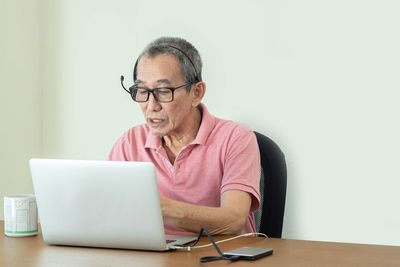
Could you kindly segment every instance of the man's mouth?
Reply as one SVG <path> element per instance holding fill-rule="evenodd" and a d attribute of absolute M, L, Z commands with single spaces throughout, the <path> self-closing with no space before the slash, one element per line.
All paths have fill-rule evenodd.
<path fill-rule="evenodd" d="M 150 125 L 154 127 L 158 126 L 164 123 L 167 119 L 165 118 L 148 118 L 148 120 L 147 120 Z"/>
<path fill-rule="evenodd" d="M 160 126 L 165 123 L 168 119 L 168 117 L 164 116 L 157 116 L 153 117 L 149 116 L 146 116 L 147 124 L 148 122 L 149 126 L 156 127 Z"/>

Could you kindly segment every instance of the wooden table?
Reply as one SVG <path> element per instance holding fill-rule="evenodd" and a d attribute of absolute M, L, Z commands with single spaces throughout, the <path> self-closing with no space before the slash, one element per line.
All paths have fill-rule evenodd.
<path fill-rule="evenodd" d="M 358 244 L 323 242 L 255 237 L 241 238 L 218 245 L 222 251 L 228 251 L 243 246 L 266 247 L 275 249 L 273 255 L 262 258 L 255 261 L 245 261 L 231 262 L 224 260 L 214 262 L 200 263 L 199 259 L 204 256 L 218 255 L 214 248 L 195 249 L 190 252 L 182 251 L 157 252 L 111 249 L 56 246 L 51 246 L 44 243 L 40 230 L 39 235 L 31 237 L 9 237 L 4 235 L 4 222 L 0 220 L 0 228 L 2 232 L 0 236 L 0 266 L 123 266 L 233 266 L 365 266 L 400 266 L 400 247 L 396 246 L 364 245 Z M 200 243 L 205 244 L 209 241 L 204 237 Z M 216 241 L 227 237 L 224 236 L 215 237 Z"/>

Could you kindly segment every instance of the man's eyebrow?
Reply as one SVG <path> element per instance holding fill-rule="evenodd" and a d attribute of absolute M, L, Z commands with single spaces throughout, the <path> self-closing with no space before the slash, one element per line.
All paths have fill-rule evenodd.
<path fill-rule="evenodd" d="M 159 83 L 167 84 L 171 84 L 171 81 L 167 79 L 160 79 L 156 81 Z"/>
<path fill-rule="evenodd" d="M 161 79 L 157 80 L 157 83 L 167 84 L 170 85 L 171 83 L 171 81 L 167 79 Z M 136 79 L 134 83 L 135 85 L 143 83 L 145 83 L 139 79 L 138 79 L 137 80 Z"/>

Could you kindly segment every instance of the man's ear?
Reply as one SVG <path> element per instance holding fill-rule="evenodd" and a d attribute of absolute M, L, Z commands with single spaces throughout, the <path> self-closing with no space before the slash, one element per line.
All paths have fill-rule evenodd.
<path fill-rule="evenodd" d="M 205 82 L 199 82 L 195 84 L 194 84 L 191 90 L 191 93 L 193 97 L 192 104 L 193 107 L 197 107 L 200 103 L 205 94 L 206 90 L 206 86 Z"/>

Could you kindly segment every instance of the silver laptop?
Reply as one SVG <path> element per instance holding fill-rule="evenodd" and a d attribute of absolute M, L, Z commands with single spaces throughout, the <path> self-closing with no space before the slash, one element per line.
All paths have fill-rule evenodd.
<path fill-rule="evenodd" d="M 61 245 L 114 248 L 163 251 L 170 249 L 171 245 L 183 244 L 193 241 L 196 237 L 172 236 L 165 236 L 159 196 L 155 168 L 152 163 L 146 162 L 89 161 L 83 160 L 36 159 L 30 159 L 30 166 L 44 241 L 50 244 Z"/>

